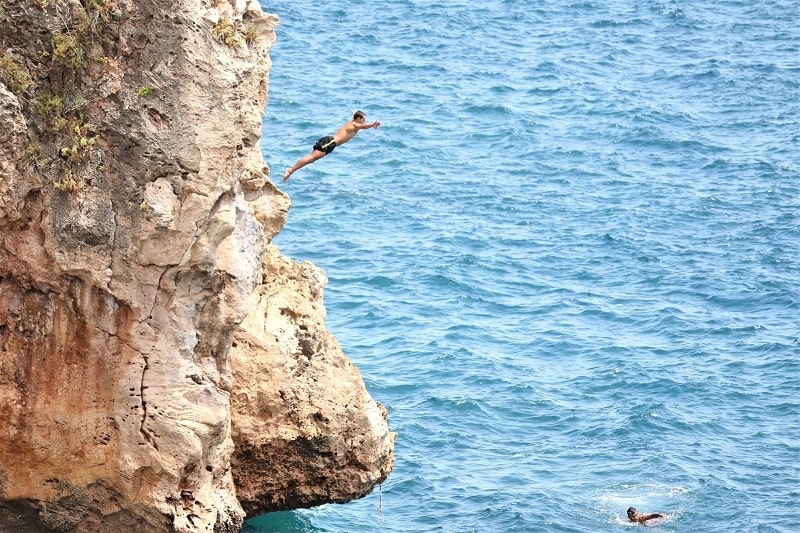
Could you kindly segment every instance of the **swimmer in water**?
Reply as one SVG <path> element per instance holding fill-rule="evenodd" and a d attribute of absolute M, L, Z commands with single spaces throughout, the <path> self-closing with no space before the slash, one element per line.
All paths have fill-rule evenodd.
<path fill-rule="evenodd" d="M 644 524 L 648 521 L 653 519 L 666 517 L 665 515 L 660 513 L 656 513 L 640 515 L 634 506 L 627 509 L 627 514 L 629 521 L 637 523 Z"/>

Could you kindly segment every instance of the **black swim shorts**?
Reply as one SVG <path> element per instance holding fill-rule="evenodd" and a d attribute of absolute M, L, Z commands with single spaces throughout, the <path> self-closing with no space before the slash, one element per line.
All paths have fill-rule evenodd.
<path fill-rule="evenodd" d="M 330 154 L 336 147 L 336 143 L 333 136 L 324 136 L 317 140 L 312 149 L 322 152 L 326 154 Z"/>

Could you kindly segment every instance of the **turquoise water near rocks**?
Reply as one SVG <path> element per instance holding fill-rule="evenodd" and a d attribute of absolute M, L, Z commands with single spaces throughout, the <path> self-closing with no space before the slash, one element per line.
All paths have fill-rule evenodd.
<path fill-rule="evenodd" d="M 386 405 L 397 437 L 395 470 L 381 488 L 360 501 L 255 518 L 245 527 L 248 532 L 577 532 L 624 531 L 626 507 L 669 515 L 653 526 L 660 532 L 794 532 L 800 527 L 800 21 L 796 1 L 636 1 L 412 0 L 331 3 L 261 0 L 264 10 L 280 16 L 261 148 L 275 180 L 321 136 L 331 134 L 358 108 L 383 126 L 369 130 L 280 185 L 293 199 L 287 225 L 274 241 L 294 260 L 311 260 L 327 272 L 328 327 L 361 371 L 372 397 Z"/>

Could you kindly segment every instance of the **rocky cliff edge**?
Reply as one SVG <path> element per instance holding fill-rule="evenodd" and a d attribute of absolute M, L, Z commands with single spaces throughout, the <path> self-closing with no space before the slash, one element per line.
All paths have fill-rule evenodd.
<path fill-rule="evenodd" d="M 392 471 L 394 434 L 387 429 L 386 410 L 369 397 L 360 375 L 325 328 L 324 273 L 313 264 L 288 261 L 270 241 L 285 223 L 290 199 L 272 184 L 258 146 L 277 17 L 263 13 L 255 0 L 0 0 L 0 531 L 130 532 L 135 531 L 238 531 L 247 515 L 361 498 Z"/>

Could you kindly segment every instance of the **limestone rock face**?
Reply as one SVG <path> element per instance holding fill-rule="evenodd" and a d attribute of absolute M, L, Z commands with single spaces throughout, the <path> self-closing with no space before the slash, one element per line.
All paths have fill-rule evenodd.
<path fill-rule="evenodd" d="M 324 327 L 323 287 L 327 281 L 323 272 L 310 263 L 292 262 L 281 256 L 275 246 L 270 246 L 263 264 L 264 282 L 253 295 L 249 314 L 235 334 L 230 356 L 235 388 L 231 396 L 233 436 L 236 447 L 233 460 L 234 478 L 241 503 L 249 515 L 350 500 L 356 495 L 365 495 L 386 478 L 392 469 L 394 434 L 388 431 L 386 409 L 372 400 L 361 385 L 362 379 L 357 369 L 344 355 L 333 337 Z M 265 427 L 265 419 L 273 422 Z"/>
<path fill-rule="evenodd" d="M 277 17 L 263 13 L 256 0 L 0 0 L 0 531 L 148 532 L 169 531 L 239 531 L 246 512 L 255 513 L 362 497 L 391 471 L 393 440 L 382 409 L 367 395 L 361 378 L 324 328 L 323 273 L 311 265 L 290 262 L 269 243 L 285 222 L 290 202 L 271 182 L 258 146 Z"/>

